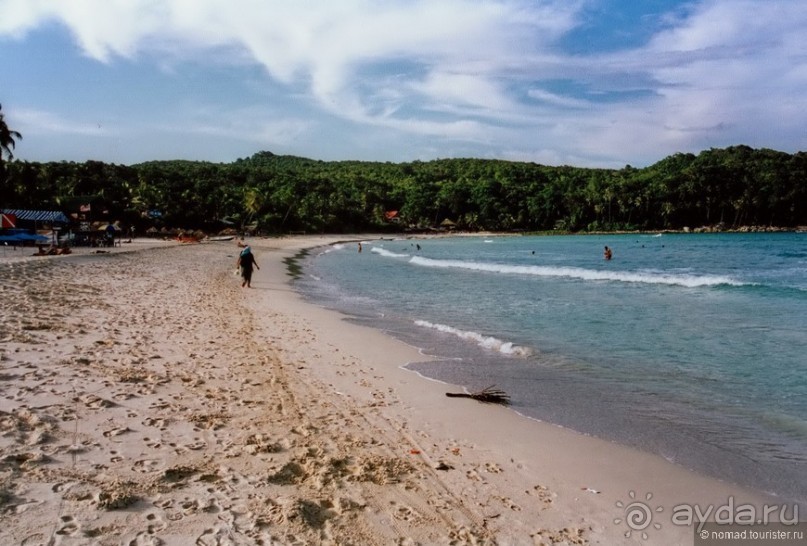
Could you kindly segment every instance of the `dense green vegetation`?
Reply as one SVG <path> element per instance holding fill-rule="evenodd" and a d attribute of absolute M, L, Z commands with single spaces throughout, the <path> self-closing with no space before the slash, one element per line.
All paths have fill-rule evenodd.
<path fill-rule="evenodd" d="M 326 162 L 262 152 L 229 164 L 183 161 L 157 161 L 128 166 L 89 161 L 84 163 L 10 161 L 0 173 L 0 207 L 70 209 L 76 202 L 92 198 L 102 201 L 113 218 L 144 227 L 152 225 L 215 231 L 232 221 L 236 227 L 251 226 L 265 233 L 377 231 L 435 227 L 448 220 L 468 230 L 578 231 L 675 229 L 721 224 L 730 229 L 745 225 L 793 227 L 807 224 L 807 152 L 789 153 L 739 146 L 693 154 L 676 154 L 646 168 L 600 169 L 543 166 L 539 164 L 475 159 L 448 159 L 400 164 L 356 161 Z M 400 223 L 389 223 L 384 213 L 397 210 Z"/>

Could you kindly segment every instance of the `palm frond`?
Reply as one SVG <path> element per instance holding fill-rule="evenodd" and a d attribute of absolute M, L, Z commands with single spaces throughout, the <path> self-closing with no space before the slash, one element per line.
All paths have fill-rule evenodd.
<path fill-rule="evenodd" d="M 498 404 L 505 405 L 509 405 L 510 401 L 510 398 L 508 394 L 492 385 L 484 389 L 471 393 L 446 393 L 446 397 L 467 398 L 473 399 L 484 403 Z"/>

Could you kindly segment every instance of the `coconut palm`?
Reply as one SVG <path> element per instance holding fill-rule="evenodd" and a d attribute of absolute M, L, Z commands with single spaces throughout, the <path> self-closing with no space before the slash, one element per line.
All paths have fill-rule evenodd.
<path fill-rule="evenodd" d="M 4 119 L 4 116 L 2 112 L 2 105 L 0 105 L 0 163 L 2 162 L 4 153 L 9 160 L 13 159 L 13 155 L 12 151 L 15 146 L 16 140 L 21 140 L 22 136 L 19 132 L 9 129 Z"/>

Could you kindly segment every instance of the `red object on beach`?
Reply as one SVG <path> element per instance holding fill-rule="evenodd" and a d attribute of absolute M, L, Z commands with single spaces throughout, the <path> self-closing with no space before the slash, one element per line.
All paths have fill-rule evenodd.
<path fill-rule="evenodd" d="M 411 449 L 410 452 L 410 454 L 417 455 L 421 453 L 421 451 L 417 449 Z"/>
<path fill-rule="evenodd" d="M 16 228 L 16 216 L 13 214 L 8 214 L 0 213 L 0 228 Z"/>

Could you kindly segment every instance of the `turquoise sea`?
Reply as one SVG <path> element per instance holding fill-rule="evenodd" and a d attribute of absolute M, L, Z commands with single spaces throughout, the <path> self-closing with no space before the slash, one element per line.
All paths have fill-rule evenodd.
<path fill-rule="evenodd" d="M 346 313 L 424 350 L 438 360 L 408 365 L 420 374 L 475 390 L 494 384 L 511 395 L 515 412 L 658 454 L 676 463 L 725 480 L 757 488 L 802 503 L 807 502 L 807 233 L 703 234 L 465 237 L 365 241 L 361 253 L 356 242 L 314 250 L 303 261 L 303 274 L 294 284 L 311 300 Z M 613 249 L 612 261 L 602 259 L 605 244 Z"/>

